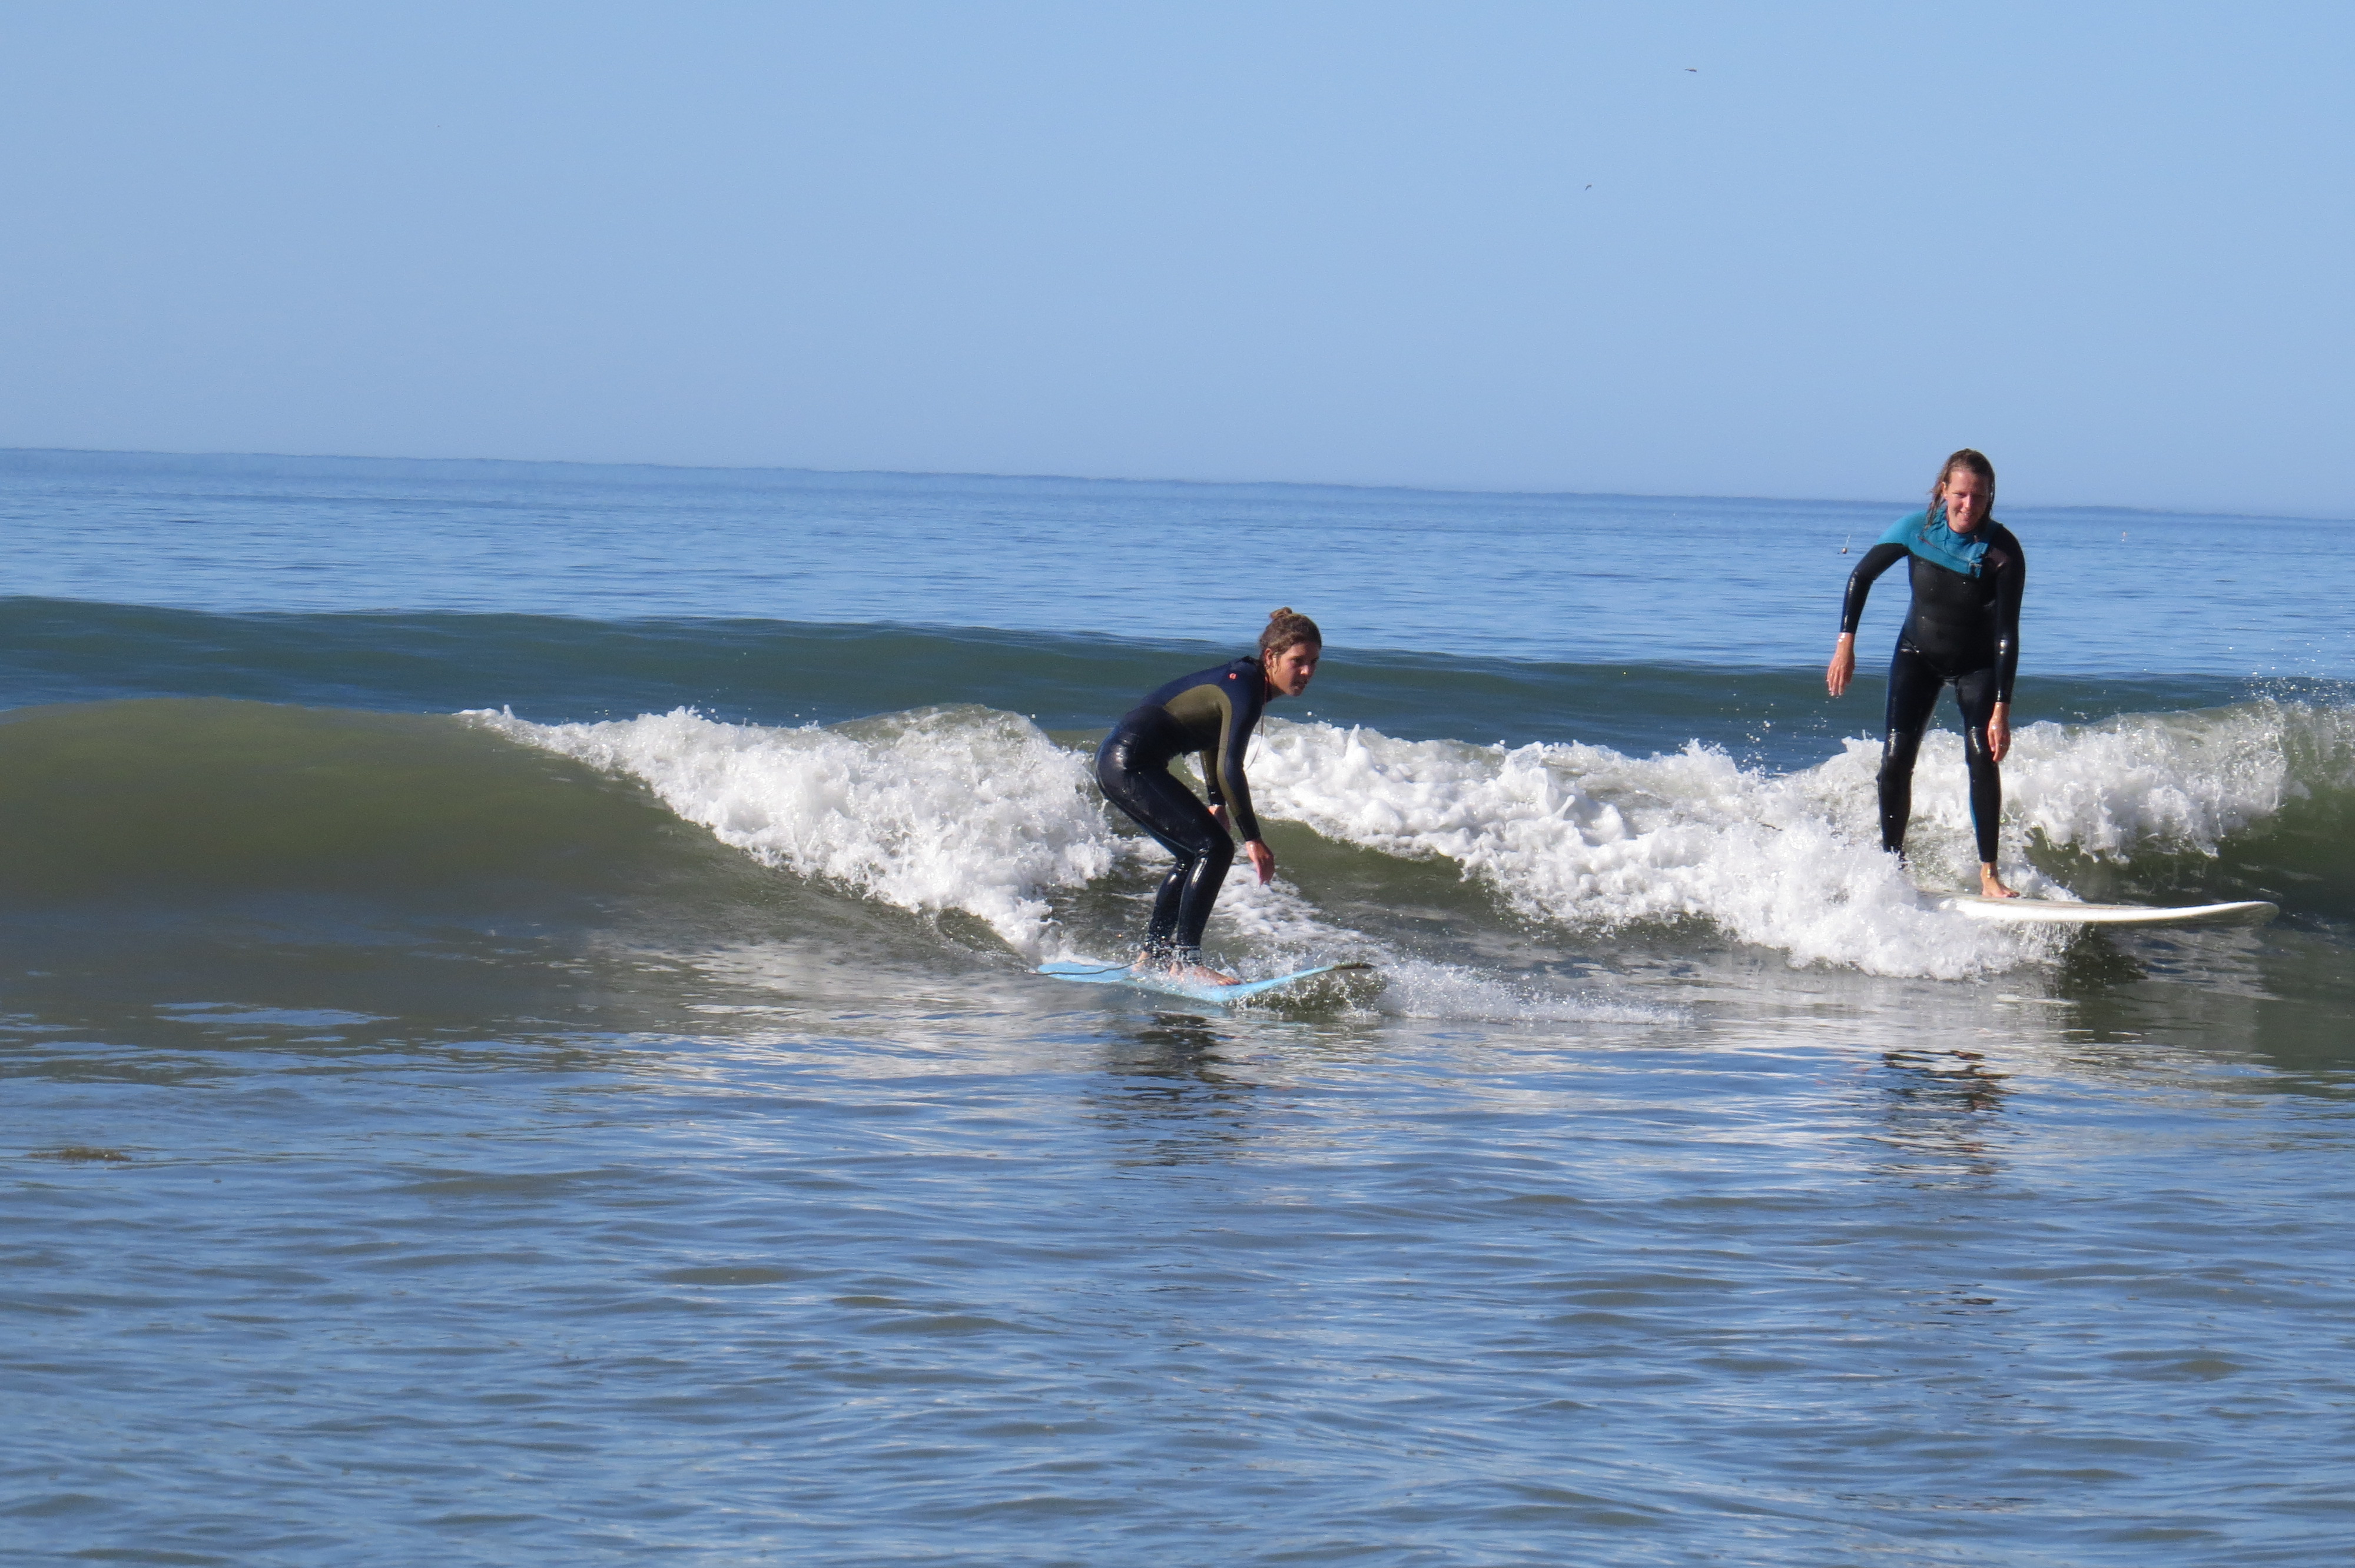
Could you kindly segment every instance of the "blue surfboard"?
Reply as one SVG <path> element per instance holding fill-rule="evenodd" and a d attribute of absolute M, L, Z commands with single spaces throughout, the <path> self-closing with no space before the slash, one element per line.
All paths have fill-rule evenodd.
<path fill-rule="evenodd" d="M 1222 1005 L 1266 994 L 1318 976 L 1345 971 L 1369 970 L 1373 966 L 1359 961 L 1323 965 L 1269 979 L 1229 984 L 1197 983 L 1178 980 L 1155 970 L 1081 961 L 1060 961 L 1043 966 L 1036 972 L 1048 977 L 1077 983 L 1122 985 L 1141 991 Z"/>

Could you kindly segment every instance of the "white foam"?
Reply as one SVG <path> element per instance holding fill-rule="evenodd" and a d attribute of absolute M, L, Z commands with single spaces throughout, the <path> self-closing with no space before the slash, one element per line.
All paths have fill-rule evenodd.
<path fill-rule="evenodd" d="M 2214 855 L 2221 842 L 2318 789 L 2355 787 L 2355 711 L 2342 706 L 2262 701 L 2223 708 L 2167 715 L 2128 715 L 2078 728 L 2041 722 L 2020 732 L 2013 758 L 2006 763 L 2007 822 L 2090 855 L 2116 860 L 2155 849 Z M 1959 790 L 1942 802 L 1942 817 L 1952 816 Z M 1959 740 L 1948 736 L 1945 747 L 1959 759 Z"/>
<path fill-rule="evenodd" d="M 1507 1022 L 1618 1022 L 1657 1024 L 1677 1021 L 1685 1015 L 1667 1006 L 1620 1000 L 1601 992 L 1563 991 L 1535 984 L 1515 983 L 1469 967 L 1412 959 L 1394 959 L 1381 967 L 1387 982 L 1378 1001 L 1379 1011 L 1392 1016 L 1411 1019 Z"/>
<path fill-rule="evenodd" d="M 828 881 L 911 912 L 962 910 L 984 919 L 1014 948 L 1036 958 L 1050 941 L 1050 890 L 1077 888 L 1109 871 L 1121 849 L 1081 757 L 1058 746 L 1027 718 L 978 706 L 923 710 L 837 727 L 778 728 L 716 722 L 688 709 L 615 722 L 541 726 L 485 710 L 462 715 L 508 736 L 643 781 L 674 811 L 763 863 Z"/>
<path fill-rule="evenodd" d="M 1395 1017 L 1492 1022 L 1659 1022 L 1671 1015 L 1666 1010 L 1529 984 L 1515 984 L 1466 966 L 1434 962 L 1408 955 L 1377 937 L 1328 924 L 1309 899 L 1280 874 L 1263 885 L 1241 860 L 1220 895 L 1210 935 L 1247 945 L 1260 962 L 1280 970 L 1347 959 L 1373 963 L 1384 979 L 1374 1010 Z M 1147 841 L 1146 852 L 1152 859 L 1168 858 Z"/>
<path fill-rule="evenodd" d="M 1677 754 L 1637 759 L 1601 747 L 1548 745 L 1477 747 L 1452 741 L 1401 741 L 1369 730 L 1269 721 L 1251 765 L 1255 801 L 1266 814 L 1305 821 L 1327 836 L 1397 854 L 1445 857 L 1490 885 L 1520 913 L 1552 922 L 1599 927 L 1689 918 L 1709 919 L 1742 939 L 1786 949 L 1795 963 L 1830 960 L 1883 973 L 1960 976 L 2015 963 L 2034 947 L 2034 937 L 1966 923 L 1927 908 L 1891 859 L 1865 841 L 1871 800 L 1870 769 L 1853 752 L 1806 773 L 1777 776 L 1741 768 L 1722 753 L 1692 746 Z"/>
<path fill-rule="evenodd" d="M 1019 715 L 970 707 L 921 711 L 837 727 L 777 728 L 720 723 L 687 709 L 613 722 L 542 726 L 488 710 L 461 715 L 500 734 L 644 782 L 673 810 L 757 859 L 922 914 L 956 908 L 980 916 L 1026 957 L 1070 956 L 1073 937 L 1056 923 L 1051 897 L 1108 874 L 1124 855 L 1156 867 L 1169 857 L 1151 840 L 1114 831 L 1081 755 L 1063 749 Z M 1470 970 L 1404 958 L 1378 939 L 1332 925 L 1284 878 L 1260 886 L 1244 862 L 1229 880 L 1217 914 L 1217 934 L 1264 961 L 1304 965 L 1341 956 L 1376 960 L 1388 980 L 1377 1005 L 1407 1016 L 1532 1021 L 1652 1016 L 1652 1012 L 1512 987 Z"/>
<path fill-rule="evenodd" d="M 1265 814 L 1305 821 L 1327 836 L 1392 853 L 1451 859 L 1529 916 L 1579 927 L 1706 918 L 1741 939 L 1784 949 L 1795 963 L 1834 962 L 1883 974 L 1955 978 L 1995 970 L 2051 950 L 2051 935 L 1977 926 L 1927 906 L 1879 843 L 1873 817 L 1879 744 L 1857 739 L 1819 767 L 1781 776 L 1741 768 L 1722 753 L 1698 747 L 1643 759 L 1585 745 L 1492 747 L 1396 740 L 1374 731 L 1270 720 L 1251 764 L 1256 798 Z M 2085 727 L 2040 722 L 2020 731 L 2006 768 L 2005 870 L 2025 892 L 2054 891 L 2019 855 L 2030 832 L 2050 844 L 2114 860 L 2156 850 L 2214 853 L 2218 843 L 2316 787 L 2355 787 L 2355 715 L 2345 707 L 2262 702 L 2197 713 L 2124 715 Z M 1912 854 L 1925 885 L 1963 885 L 1976 868 L 1960 737 L 1941 731 L 1926 737 L 1916 776 Z"/>
<path fill-rule="evenodd" d="M 1487 746 L 1396 739 L 1369 729 L 1267 720 L 1249 764 L 1261 812 L 1382 853 L 1452 861 L 1523 915 L 1578 932 L 1639 923 L 1705 920 L 1741 940 L 1783 950 L 1794 964 L 1831 963 L 1889 975 L 1956 978 L 1996 971 L 2054 950 L 2053 934 L 1968 921 L 1935 909 L 1878 844 L 1873 784 L 1879 745 L 1856 739 L 1818 767 L 1782 775 L 1750 768 L 1700 745 L 1646 758 L 1582 745 Z M 1117 826 L 1089 779 L 1087 762 L 1018 715 L 968 706 L 920 711 L 834 728 L 724 725 L 687 710 L 610 723 L 539 726 L 492 712 L 466 715 L 513 738 L 642 780 L 678 814 L 757 858 L 915 912 L 977 915 L 1027 957 L 1068 956 L 1074 944 L 1056 925 L 1055 901 L 1111 872 L 1124 856 L 1158 863 L 1160 849 Z M 2052 891 L 2020 855 L 2027 836 L 2113 860 L 2156 849 L 2203 853 L 2313 788 L 2355 788 L 2355 709 L 2263 702 L 2188 715 L 2130 715 L 2088 726 L 2028 726 L 2006 765 L 2005 870 L 2024 891 Z M 1601 1003 L 1518 990 L 1486 975 L 1402 956 L 1379 936 L 1335 927 L 1287 881 L 1259 888 L 1241 862 L 1222 896 L 1213 932 L 1262 958 L 1372 959 L 1392 980 L 1383 1005 L 1423 1017 L 1594 1017 Z M 1927 737 L 1915 780 L 1914 874 L 1926 885 L 1957 885 L 1976 869 L 1959 739 L 1941 731 Z"/>

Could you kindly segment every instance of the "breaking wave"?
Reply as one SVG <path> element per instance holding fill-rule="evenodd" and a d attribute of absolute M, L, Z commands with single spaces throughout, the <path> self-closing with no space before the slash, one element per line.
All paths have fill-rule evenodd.
<path fill-rule="evenodd" d="M 1784 951 L 1794 964 L 1825 963 L 1882 974 L 1955 978 L 2004 969 L 2051 952 L 2055 937 L 1969 922 L 1940 910 L 1921 887 L 1961 886 L 1973 867 L 1959 739 L 1943 732 L 1927 738 L 1917 779 L 1912 876 L 1877 848 L 1871 790 L 1879 747 L 1859 740 L 1815 768 L 1774 773 L 1700 745 L 1642 758 L 1599 746 L 1401 740 L 1368 728 L 1271 720 L 1250 765 L 1263 815 L 1390 858 L 1444 862 L 1523 919 L 1588 936 L 1639 925 L 1705 922 L 1741 941 Z M 776 728 L 720 723 L 686 710 L 609 723 L 541 726 L 491 712 L 467 715 L 475 725 L 644 783 L 673 811 L 760 861 L 919 913 L 967 912 L 1027 956 L 1052 955 L 1119 938 L 1074 920 L 1079 895 L 1116 873 L 1139 882 L 1161 853 L 1115 822 L 1089 783 L 1086 758 L 1017 715 L 963 706 L 930 709 L 832 727 Z M 2127 866 L 2148 856 L 2206 857 L 2300 802 L 2336 801 L 2355 789 L 2355 714 L 2339 705 L 2262 701 L 2220 709 L 2024 727 L 2007 768 L 2006 863 L 2025 890 L 2067 895 L 2046 866 L 2077 859 Z M 1261 891 L 1234 879 L 1212 936 L 1267 954 L 1401 953 L 1392 935 L 1334 921 L 1295 884 Z"/>

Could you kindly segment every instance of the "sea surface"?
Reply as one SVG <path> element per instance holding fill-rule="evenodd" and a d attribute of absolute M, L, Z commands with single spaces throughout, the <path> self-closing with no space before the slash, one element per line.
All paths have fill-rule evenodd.
<path fill-rule="evenodd" d="M 1971 923 L 1938 904 L 1971 870 L 1960 745 L 1948 728 L 1923 747 L 1910 874 L 1877 850 L 1870 776 L 1902 574 L 1875 590 L 1850 695 L 1822 691 L 1844 575 L 1911 497 L 1841 502 L 1491 494 L 1090 481 L 21 451 L 0 453 L 0 1562 L 214 1564 L 2327 1564 L 2346 1560 L 2355 1476 L 2355 574 L 2339 521 L 1997 505 L 2030 559 L 2004 865 L 2031 892 L 2137 901 L 2275 900 L 2273 926 L 2057 936 Z M 1279 604 L 1316 616 L 1329 649 L 1310 694 L 1273 706 L 1249 764 L 1279 875 L 1227 888 L 1210 948 L 1249 974 L 1352 959 L 1376 971 L 1233 1011 L 1036 977 L 1041 960 L 1125 954 L 1162 860 L 1093 790 L 1092 743 L 1146 688 L 1245 649 Z"/>

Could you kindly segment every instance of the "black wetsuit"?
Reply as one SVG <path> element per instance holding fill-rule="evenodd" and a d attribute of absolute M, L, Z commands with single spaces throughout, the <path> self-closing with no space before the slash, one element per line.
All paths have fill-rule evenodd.
<path fill-rule="evenodd" d="M 2000 775 L 1987 742 L 1987 726 L 1996 703 L 2010 703 L 2019 658 L 2019 620 L 2025 577 L 2024 555 L 2014 535 L 1992 519 L 1982 525 L 1988 546 L 1974 576 L 1913 555 L 1903 543 L 1879 542 L 1867 552 L 1847 580 L 1841 632 L 1854 634 L 1872 582 L 1898 560 L 1911 556 L 1912 606 L 1901 631 L 1891 666 L 1883 763 L 1878 779 L 1883 849 L 1901 854 L 1910 813 L 1911 779 L 1923 733 L 1945 685 L 1953 684 L 1965 723 L 1972 814 L 1980 861 L 1995 862 L 2001 802 Z"/>
<path fill-rule="evenodd" d="M 1264 672 L 1258 659 L 1244 658 L 1171 682 L 1150 694 L 1114 726 L 1099 749 L 1096 774 L 1105 795 L 1178 859 L 1156 895 L 1146 946 L 1152 956 L 1194 959 L 1213 903 L 1233 858 L 1233 842 L 1199 798 L 1170 774 L 1167 764 L 1181 754 L 1198 753 L 1210 803 L 1224 804 L 1245 842 L 1260 838 L 1243 768 L 1246 746 L 1267 701 Z"/>

